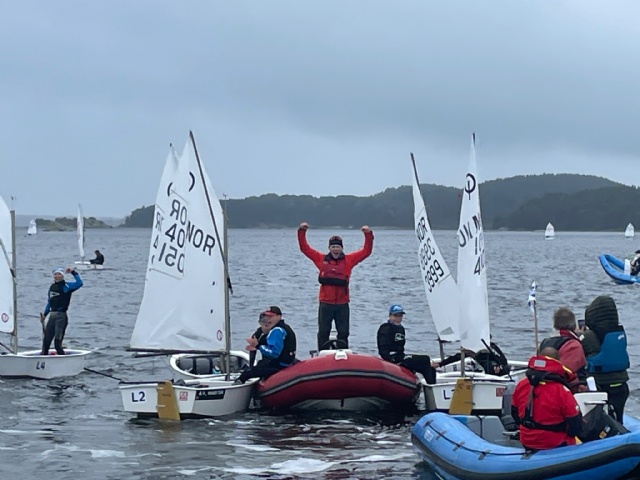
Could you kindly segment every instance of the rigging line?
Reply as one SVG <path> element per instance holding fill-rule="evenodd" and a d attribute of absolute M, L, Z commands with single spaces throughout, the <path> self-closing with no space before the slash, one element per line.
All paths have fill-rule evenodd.
<path fill-rule="evenodd" d="M 91 369 L 87 367 L 84 367 L 84 370 L 88 371 L 88 372 L 104 376 L 108 377 L 121 382 L 125 382 L 122 379 L 106 373 Z"/>

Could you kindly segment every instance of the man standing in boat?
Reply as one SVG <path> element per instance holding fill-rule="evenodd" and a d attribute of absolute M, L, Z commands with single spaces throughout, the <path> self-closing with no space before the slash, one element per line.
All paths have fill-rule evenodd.
<path fill-rule="evenodd" d="M 297 345 L 295 333 L 291 327 L 284 322 L 280 308 L 276 306 L 270 306 L 267 310 L 261 313 L 259 318 L 260 328 L 252 337 L 246 339 L 247 343 L 245 349 L 251 353 L 258 351 L 262 354 L 262 359 L 253 367 L 244 371 L 236 381 L 236 383 L 245 383 L 248 379 L 258 377 L 263 379 L 292 364 L 296 361 L 295 357 Z"/>
<path fill-rule="evenodd" d="M 379 328 L 377 334 L 377 343 L 379 354 L 384 360 L 403 366 L 414 372 L 421 373 L 428 384 L 436 384 L 436 375 L 435 370 L 431 365 L 431 361 L 429 355 L 406 355 L 404 350 L 405 344 L 405 329 L 402 323 L 405 312 L 401 305 L 395 304 L 390 307 L 388 321 L 382 324 Z"/>
<path fill-rule="evenodd" d="M 53 339 L 57 355 L 65 355 L 62 345 L 68 323 L 67 311 L 71 300 L 71 294 L 83 286 L 83 281 L 77 272 L 69 268 L 65 270 L 61 267 L 54 269 L 52 274 L 54 282 L 49 288 L 48 295 L 48 300 L 43 313 L 39 314 L 44 325 L 44 318 L 49 314 L 49 319 L 44 330 L 44 334 L 41 355 L 48 355 L 50 345 Z M 71 273 L 76 281 L 70 282 L 65 282 L 64 273 Z"/>
<path fill-rule="evenodd" d="M 302 221 L 297 232 L 300 251 L 313 262 L 319 271 L 318 281 L 321 285 L 319 291 L 318 328 L 317 340 L 318 350 L 325 349 L 328 343 L 332 325 L 334 321 L 337 332 L 337 348 L 348 348 L 350 310 L 349 305 L 349 282 L 353 267 L 368 257 L 372 253 L 374 236 L 370 228 L 366 225 L 360 228 L 364 235 L 364 244 L 362 249 L 347 254 L 343 253 L 343 245 L 342 238 L 338 236 L 332 236 L 329 240 L 329 253 L 325 254 L 310 247 L 306 239 L 307 223 Z"/>

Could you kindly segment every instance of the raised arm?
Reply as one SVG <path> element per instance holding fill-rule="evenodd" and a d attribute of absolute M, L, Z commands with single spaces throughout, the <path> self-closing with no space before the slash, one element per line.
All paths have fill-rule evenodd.
<path fill-rule="evenodd" d="M 307 222 L 302 222 L 298 230 L 297 234 L 300 251 L 317 265 L 322 262 L 326 254 L 324 254 L 310 247 L 307 241 L 306 237 L 306 233 L 308 226 Z"/>
<path fill-rule="evenodd" d="M 349 259 L 349 261 L 353 267 L 354 266 L 361 262 L 369 256 L 371 255 L 373 247 L 373 241 L 374 237 L 373 233 L 368 226 L 363 226 L 361 229 L 364 235 L 364 243 L 363 248 L 357 251 L 349 253 L 345 256 Z"/>

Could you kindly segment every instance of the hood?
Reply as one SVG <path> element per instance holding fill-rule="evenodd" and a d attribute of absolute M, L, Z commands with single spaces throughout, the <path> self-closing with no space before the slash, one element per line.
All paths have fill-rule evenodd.
<path fill-rule="evenodd" d="M 602 295 L 595 298 L 589 306 L 585 310 L 585 325 L 592 330 L 601 330 L 608 331 L 615 330 L 619 323 L 619 319 L 616 305 L 613 299 L 609 296 Z"/>

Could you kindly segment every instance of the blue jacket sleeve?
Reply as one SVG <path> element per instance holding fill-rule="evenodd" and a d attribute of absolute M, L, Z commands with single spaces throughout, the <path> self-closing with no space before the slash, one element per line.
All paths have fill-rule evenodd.
<path fill-rule="evenodd" d="M 270 331 L 266 338 L 267 345 L 261 345 L 259 349 L 263 356 L 269 358 L 278 358 L 280 355 L 284 346 L 284 340 L 286 333 L 283 328 L 277 327 Z"/>
<path fill-rule="evenodd" d="M 69 291 L 74 291 L 82 287 L 83 286 L 83 282 L 81 278 L 77 272 L 71 273 L 74 277 L 75 281 L 71 282 L 66 282 L 63 288 L 63 290 L 65 293 Z"/>

